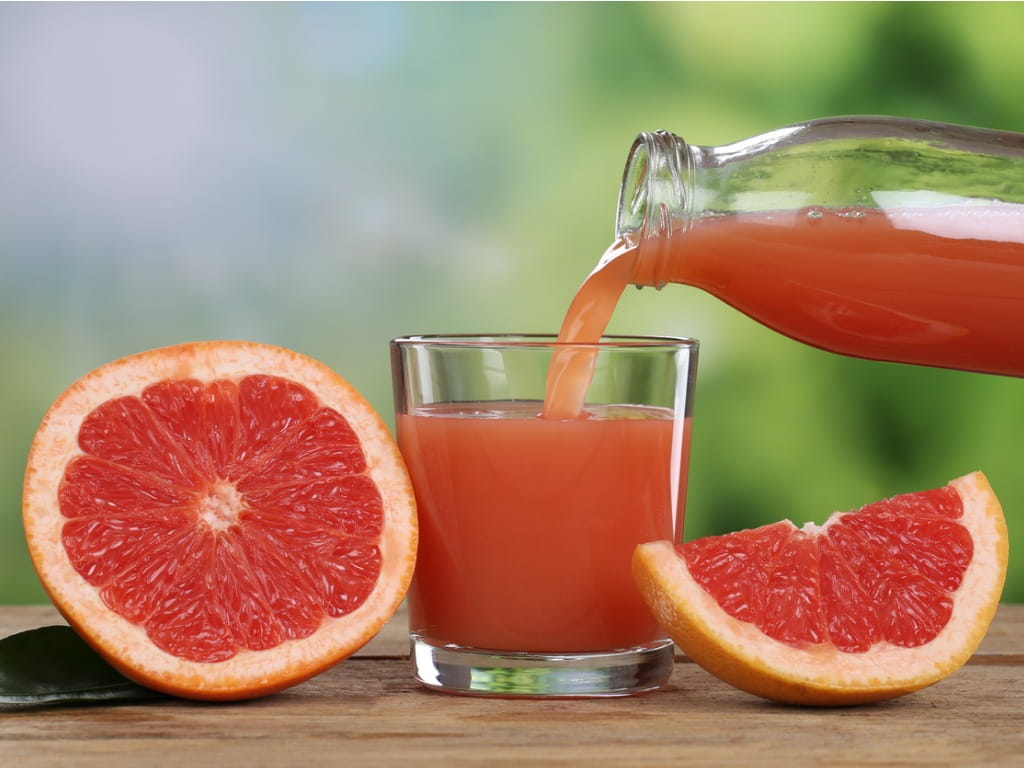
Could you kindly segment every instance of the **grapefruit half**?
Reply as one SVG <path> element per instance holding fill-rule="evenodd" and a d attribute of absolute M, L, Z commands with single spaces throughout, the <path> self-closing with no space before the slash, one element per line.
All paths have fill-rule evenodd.
<path fill-rule="evenodd" d="M 187 344 L 148 351 L 104 365 L 73 384 L 50 406 L 31 446 L 24 484 L 23 517 L 30 556 L 46 591 L 73 628 L 119 671 L 142 684 L 174 695 L 203 699 L 241 699 L 271 693 L 311 677 L 365 645 L 400 605 L 414 569 L 417 535 L 414 495 L 396 444 L 375 411 L 350 385 L 323 364 L 290 350 L 248 342 L 220 341 Z"/>
<path fill-rule="evenodd" d="M 959 669 L 977 649 L 996 611 L 1005 577 L 1008 552 L 1007 533 L 1001 507 L 983 473 L 974 472 L 935 490 L 901 495 L 848 512 L 834 513 L 822 527 L 810 524 L 799 530 L 788 520 L 755 529 L 699 539 L 677 546 L 662 540 L 637 547 L 632 571 L 648 605 L 687 655 L 713 674 L 744 691 L 777 701 L 807 705 L 851 705 L 891 698 L 929 686 Z"/>

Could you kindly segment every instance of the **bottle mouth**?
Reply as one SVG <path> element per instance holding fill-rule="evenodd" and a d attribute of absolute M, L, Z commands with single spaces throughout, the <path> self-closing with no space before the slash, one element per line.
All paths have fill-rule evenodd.
<path fill-rule="evenodd" d="M 637 235 L 651 236 L 672 231 L 676 218 L 685 215 L 688 205 L 686 181 L 689 177 L 690 156 L 686 142 L 669 131 L 641 132 L 634 141 L 627 158 L 618 200 L 615 233 L 618 238 L 630 237 L 634 240 Z"/>

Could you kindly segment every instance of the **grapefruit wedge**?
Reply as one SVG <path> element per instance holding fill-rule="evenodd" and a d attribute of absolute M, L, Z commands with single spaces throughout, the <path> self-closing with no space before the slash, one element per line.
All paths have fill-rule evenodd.
<path fill-rule="evenodd" d="M 961 667 L 978 647 L 996 610 L 1005 577 L 1008 550 L 1007 533 L 1001 507 L 983 473 L 974 472 L 935 490 L 901 495 L 848 512 L 833 514 L 825 524 L 797 529 L 789 520 L 732 534 L 694 540 L 677 547 L 664 540 L 638 546 L 633 558 L 633 573 L 648 605 L 686 654 L 714 675 L 744 691 L 777 701 L 806 705 L 851 705 L 893 698 L 935 683 Z"/>
<path fill-rule="evenodd" d="M 107 364 L 80 379 L 59 397 L 46 414 L 31 446 L 24 484 L 23 518 L 31 560 L 53 602 L 79 634 L 123 674 L 146 686 L 175 695 L 201 699 L 243 699 L 274 692 L 308 678 L 353 653 L 378 631 L 400 604 L 413 572 L 417 535 L 414 496 L 394 440 L 370 405 L 346 382 L 323 364 L 286 349 L 246 342 L 222 341 L 188 344 L 149 351 Z"/>

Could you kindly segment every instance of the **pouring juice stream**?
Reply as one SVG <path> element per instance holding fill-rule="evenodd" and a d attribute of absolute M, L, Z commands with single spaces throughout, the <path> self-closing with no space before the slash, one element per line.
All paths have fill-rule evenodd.
<path fill-rule="evenodd" d="M 573 298 L 559 335 L 559 342 L 597 343 L 626 284 L 662 286 L 671 282 L 700 287 L 769 327 L 809 345 L 851 356 L 1024 377 L 1024 135 L 892 118 L 854 117 L 813 121 L 722 147 L 693 147 L 672 134 L 641 134 L 629 155 L 619 201 L 616 241 Z M 588 351 L 558 350 L 550 368 L 543 416 L 565 420 L 580 415 L 594 355 Z"/>

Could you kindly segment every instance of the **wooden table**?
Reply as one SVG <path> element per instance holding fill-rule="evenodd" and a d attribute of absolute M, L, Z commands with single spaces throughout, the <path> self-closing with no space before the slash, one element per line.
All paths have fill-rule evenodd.
<path fill-rule="evenodd" d="M 668 688 L 633 698 L 594 700 L 507 700 L 460 697 L 426 691 L 411 679 L 404 616 L 400 614 L 358 655 L 305 684 L 261 700 L 231 704 L 209 704 L 172 700 L 135 704 L 0 712 L 0 768 L 178 765 L 187 768 L 243 766 L 382 765 L 684 765 L 793 766 L 1024 765 L 1024 605 L 1003 605 L 978 654 L 954 676 L 928 689 L 894 701 L 857 708 L 824 710 L 795 708 L 766 702 L 732 689 L 680 655 Z M 0 607 L 0 635 L 60 621 L 51 607 Z"/>

